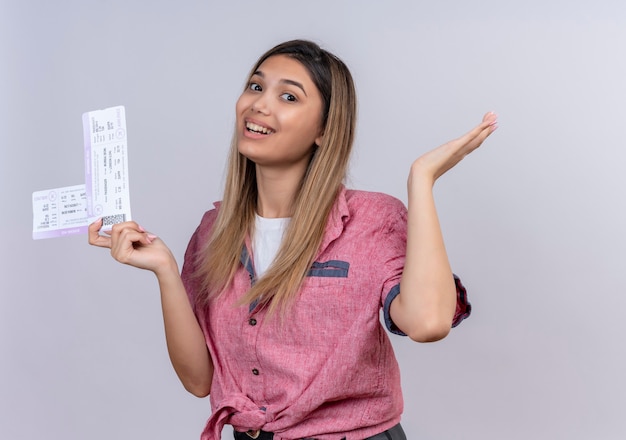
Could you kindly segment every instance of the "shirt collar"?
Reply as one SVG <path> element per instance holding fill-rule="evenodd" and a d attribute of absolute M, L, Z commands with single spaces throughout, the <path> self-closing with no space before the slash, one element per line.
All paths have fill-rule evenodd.
<path fill-rule="evenodd" d="M 318 253 L 319 256 L 330 244 L 340 236 L 343 231 L 345 222 L 349 219 L 350 215 L 346 195 L 347 191 L 344 185 L 342 185 L 329 215 L 325 231 Z"/>

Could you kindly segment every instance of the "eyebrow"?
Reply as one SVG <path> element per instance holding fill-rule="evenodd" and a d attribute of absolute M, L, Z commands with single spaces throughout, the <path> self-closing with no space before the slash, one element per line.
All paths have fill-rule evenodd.
<path fill-rule="evenodd" d="M 303 85 L 299 82 L 289 79 L 282 79 L 278 82 L 285 84 L 287 84 L 295 86 L 301 89 L 305 96 L 309 97 L 308 96 L 305 90 Z M 259 70 L 258 70 L 254 72 L 252 76 L 258 76 L 262 78 L 266 77 L 265 76 L 263 72 Z"/>

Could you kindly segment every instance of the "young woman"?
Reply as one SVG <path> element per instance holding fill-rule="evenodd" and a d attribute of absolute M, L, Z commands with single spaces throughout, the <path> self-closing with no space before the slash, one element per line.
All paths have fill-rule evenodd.
<path fill-rule="evenodd" d="M 223 200 L 205 214 L 188 247 L 182 272 L 163 241 L 134 222 L 116 224 L 109 235 L 100 235 L 101 220 L 90 225 L 89 243 L 110 249 L 115 260 L 154 272 L 159 282 L 168 350 L 173 366 L 186 389 L 198 397 L 211 396 L 212 413 L 201 439 L 219 440 L 224 423 L 233 425 L 237 439 L 405 439 L 399 424 L 403 406 L 399 371 L 389 339 L 378 318 L 381 307 L 388 330 L 422 342 L 437 341 L 471 312 L 462 284 L 451 272 L 431 190 L 436 180 L 482 143 L 497 127 L 495 114 L 487 113 L 480 124 L 468 133 L 421 156 L 411 165 L 408 180 L 408 209 L 399 201 L 385 194 L 348 190 L 343 185 L 355 131 L 356 97 L 351 74 L 341 60 L 309 41 L 295 40 L 273 47 L 258 60 L 236 105 L 236 121 Z"/>

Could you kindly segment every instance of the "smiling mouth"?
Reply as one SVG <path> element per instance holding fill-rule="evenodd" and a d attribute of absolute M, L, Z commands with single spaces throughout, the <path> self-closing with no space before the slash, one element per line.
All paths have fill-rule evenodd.
<path fill-rule="evenodd" d="M 250 132 L 268 135 L 273 133 L 274 131 L 271 129 L 255 124 L 250 122 L 246 122 L 245 128 Z"/>

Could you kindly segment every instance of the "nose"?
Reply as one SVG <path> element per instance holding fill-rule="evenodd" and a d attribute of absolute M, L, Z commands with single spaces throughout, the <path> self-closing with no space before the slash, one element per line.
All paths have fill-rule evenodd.
<path fill-rule="evenodd" d="M 250 110 L 254 113 L 270 114 L 269 113 L 269 108 L 266 95 L 264 94 L 260 94 L 256 99 L 252 101 L 250 108 Z"/>

